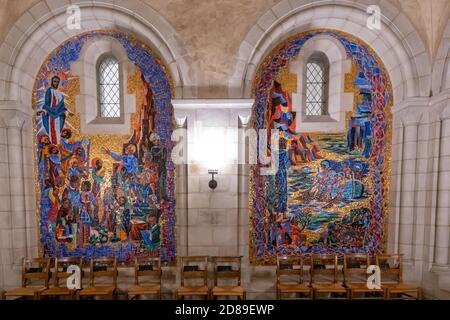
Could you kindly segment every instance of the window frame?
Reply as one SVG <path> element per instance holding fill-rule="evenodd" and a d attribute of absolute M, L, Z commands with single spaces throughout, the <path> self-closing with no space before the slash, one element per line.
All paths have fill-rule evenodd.
<path fill-rule="evenodd" d="M 124 108 L 123 85 L 123 77 L 122 64 L 120 60 L 116 56 L 111 53 L 104 53 L 97 59 L 96 68 L 96 78 L 97 104 L 97 118 L 92 122 L 96 123 L 109 124 L 124 124 Z M 114 59 L 118 63 L 119 75 L 119 107 L 120 117 L 106 117 L 102 116 L 101 104 L 101 89 L 100 78 L 101 80 L 100 70 L 101 64 L 107 59 Z"/>
<path fill-rule="evenodd" d="M 304 75 L 305 80 L 304 83 L 304 94 L 305 100 L 303 108 L 306 119 L 325 117 L 329 117 L 329 97 L 330 67 L 330 63 L 328 58 L 324 52 L 316 51 L 308 57 L 305 64 Z M 325 80 L 322 84 L 322 92 L 323 96 L 321 110 L 321 114 L 308 114 L 307 111 L 308 95 L 307 97 L 309 83 L 307 74 L 308 72 L 308 65 L 315 62 L 321 67 Z"/>

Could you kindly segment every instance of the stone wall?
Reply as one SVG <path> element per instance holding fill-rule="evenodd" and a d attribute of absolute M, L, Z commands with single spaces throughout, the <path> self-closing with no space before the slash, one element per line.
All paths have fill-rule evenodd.
<path fill-rule="evenodd" d="M 391 201 L 388 232 L 388 251 L 405 253 L 405 279 L 423 286 L 425 297 L 450 299 L 449 219 L 450 205 L 450 91 L 449 52 L 450 24 L 440 20 L 448 17 L 446 3 L 433 12 L 439 16 L 438 32 L 428 30 L 417 16 L 422 11 L 427 21 L 434 19 L 424 1 L 369 1 L 380 5 L 387 20 L 383 22 L 383 30 L 377 33 L 365 29 L 363 1 L 320 3 L 322 7 L 314 7 L 318 2 L 298 0 L 246 1 L 245 7 L 239 7 L 234 0 L 225 1 L 223 8 L 213 2 L 200 1 L 186 9 L 186 1 L 152 1 L 153 7 L 142 1 L 103 1 L 99 5 L 83 7 L 84 21 L 89 29 L 122 28 L 144 39 L 169 67 L 175 86 L 175 116 L 179 125 L 188 129 L 199 127 L 234 129 L 245 126 L 245 119 L 250 113 L 251 100 L 184 100 L 188 98 L 251 98 L 250 90 L 257 66 L 270 49 L 290 34 L 311 28 L 332 27 L 359 36 L 377 52 L 386 66 L 394 85 Z M 62 16 L 68 1 L 23 1 L 11 11 L 11 1 L 6 1 L 0 12 L 8 12 L 8 19 L 0 19 L 0 87 L 0 288 L 8 288 L 20 284 L 20 257 L 32 257 L 38 254 L 37 229 L 35 211 L 33 142 L 31 120 L 31 94 L 36 72 L 45 58 L 58 44 L 77 32 L 64 30 Z M 233 151 L 228 163 L 220 167 L 189 163 L 177 166 L 176 182 L 177 204 L 177 255 L 243 255 L 243 285 L 247 288 L 247 298 L 275 299 L 275 268 L 271 266 L 250 266 L 248 259 L 249 228 L 248 205 L 248 167 L 235 162 L 245 150 L 243 135 L 236 134 L 229 146 Z M 164 266 L 163 298 L 172 298 L 180 280 L 177 266 Z M 218 169 L 218 188 L 212 192 L 208 186 L 208 169 Z M 188 134 L 186 144 L 188 160 L 196 146 L 193 137 Z M 236 25 L 226 23 L 224 11 L 237 18 Z M 119 284 L 125 288 L 131 280 L 127 278 Z M 130 272 L 123 270 L 121 276 L 131 276 Z M 128 15 L 127 9 L 141 14 Z M 214 31 L 205 33 L 206 25 Z M 181 15 L 192 18 L 177 19 Z M 209 24 L 212 18 L 217 24 Z"/>

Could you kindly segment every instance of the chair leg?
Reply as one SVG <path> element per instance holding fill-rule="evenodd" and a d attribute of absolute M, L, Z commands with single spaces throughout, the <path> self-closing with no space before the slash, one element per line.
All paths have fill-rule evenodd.
<path fill-rule="evenodd" d="M 390 291 L 387 287 L 386 292 L 386 300 L 390 300 Z"/>
<path fill-rule="evenodd" d="M 157 294 L 157 299 L 160 300 L 161 300 L 161 290 L 159 290 Z"/>

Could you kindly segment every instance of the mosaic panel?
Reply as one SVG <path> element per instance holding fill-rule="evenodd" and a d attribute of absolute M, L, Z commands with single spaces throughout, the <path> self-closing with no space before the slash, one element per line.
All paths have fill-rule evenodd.
<path fill-rule="evenodd" d="M 36 173 L 37 208 L 41 249 L 46 256 L 81 256 L 86 259 L 103 256 L 116 256 L 119 261 L 130 261 L 136 256 L 160 256 L 163 261 L 169 262 L 175 260 L 175 242 L 174 233 L 175 221 L 174 166 L 170 158 L 173 143 L 171 139 L 173 116 L 170 81 L 164 67 L 146 46 L 129 35 L 115 31 L 92 31 L 69 39 L 52 52 L 42 66 L 37 76 L 33 97 L 33 107 L 35 111 Z M 79 78 L 71 72 L 70 65 L 79 59 L 82 48 L 88 41 L 109 38 L 120 42 L 138 71 L 131 75 L 128 84 L 128 91 L 136 95 L 137 105 L 136 112 L 132 117 L 131 135 L 83 135 L 80 131 L 80 119 L 74 97 L 79 93 Z"/>
<path fill-rule="evenodd" d="M 349 34 L 332 30 L 316 30 L 299 34 L 287 40 L 272 51 L 259 67 L 254 85 L 255 103 L 253 107 L 251 125 L 256 129 L 279 129 L 278 146 L 267 144 L 266 154 L 271 156 L 279 165 L 274 175 L 263 175 L 262 164 L 252 165 L 250 172 L 250 216 L 251 221 L 250 244 L 250 257 L 252 262 L 258 264 L 273 263 L 278 255 L 285 255 L 321 253 L 364 253 L 375 254 L 384 251 L 385 232 L 388 210 L 388 190 L 390 171 L 391 143 L 391 121 L 392 89 L 387 73 L 380 60 L 367 45 Z M 286 81 L 280 82 L 289 67 L 289 62 L 298 55 L 304 43 L 317 35 L 326 35 L 337 39 L 345 49 L 348 57 L 352 60 L 352 73 L 345 75 L 345 90 L 355 94 L 355 104 L 353 112 L 348 112 L 345 132 L 332 133 L 303 133 L 301 127 L 296 127 L 296 115 L 293 110 L 289 88 L 285 86 Z M 268 134 L 264 141 L 270 141 Z"/>

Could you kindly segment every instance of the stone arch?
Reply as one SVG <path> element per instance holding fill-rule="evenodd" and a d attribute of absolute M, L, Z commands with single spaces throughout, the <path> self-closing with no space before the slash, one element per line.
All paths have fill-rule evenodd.
<path fill-rule="evenodd" d="M 98 29 L 116 29 L 130 33 L 136 36 L 154 50 L 168 68 L 173 79 L 175 88 L 175 96 L 181 97 L 184 84 L 187 80 L 187 68 L 184 58 L 185 50 L 174 28 L 153 9 L 148 5 L 136 0 L 116 2 L 108 1 L 93 4 L 82 0 L 71 1 L 70 5 L 79 5 L 81 16 L 81 29 L 69 30 L 66 26 L 67 16 L 66 11 L 69 1 L 63 4 L 46 1 L 41 1 L 25 12 L 11 29 L 0 48 L 0 100 L 14 100 L 22 104 L 28 105 L 31 98 L 34 79 L 42 62 L 53 49 L 72 36 Z"/>
<path fill-rule="evenodd" d="M 234 94 L 246 97 L 251 96 L 251 87 L 259 64 L 271 49 L 283 40 L 302 31 L 321 28 L 334 29 L 356 35 L 372 47 L 379 56 L 383 57 L 383 61 L 392 79 L 395 101 L 397 103 L 409 97 L 429 95 L 431 84 L 431 73 L 430 60 L 424 44 L 418 33 L 405 15 L 388 1 L 372 1 L 371 4 L 379 5 L 382 15 L 382 30 L 370 30 L 366 25 L 368 15 L 363 1 L 351 2 L 345 0 L 331 1 L 327 0 L 314 2 L 306 1 L 293 1 L 283 0 L 263 15 L 248 33 L 241 45 L 237 57 L 235 72 L 229 84 L 231 90 L 235 90 Z"/>
<path fill-rule="evenodd" d="M 450 89 L 450 20 L 449 18 L 445 29 L 437 52 L 435 61 L 433 65 L 432 78 L 432 89 L 433 95 L 438 94 L 446 90 Z"/>

